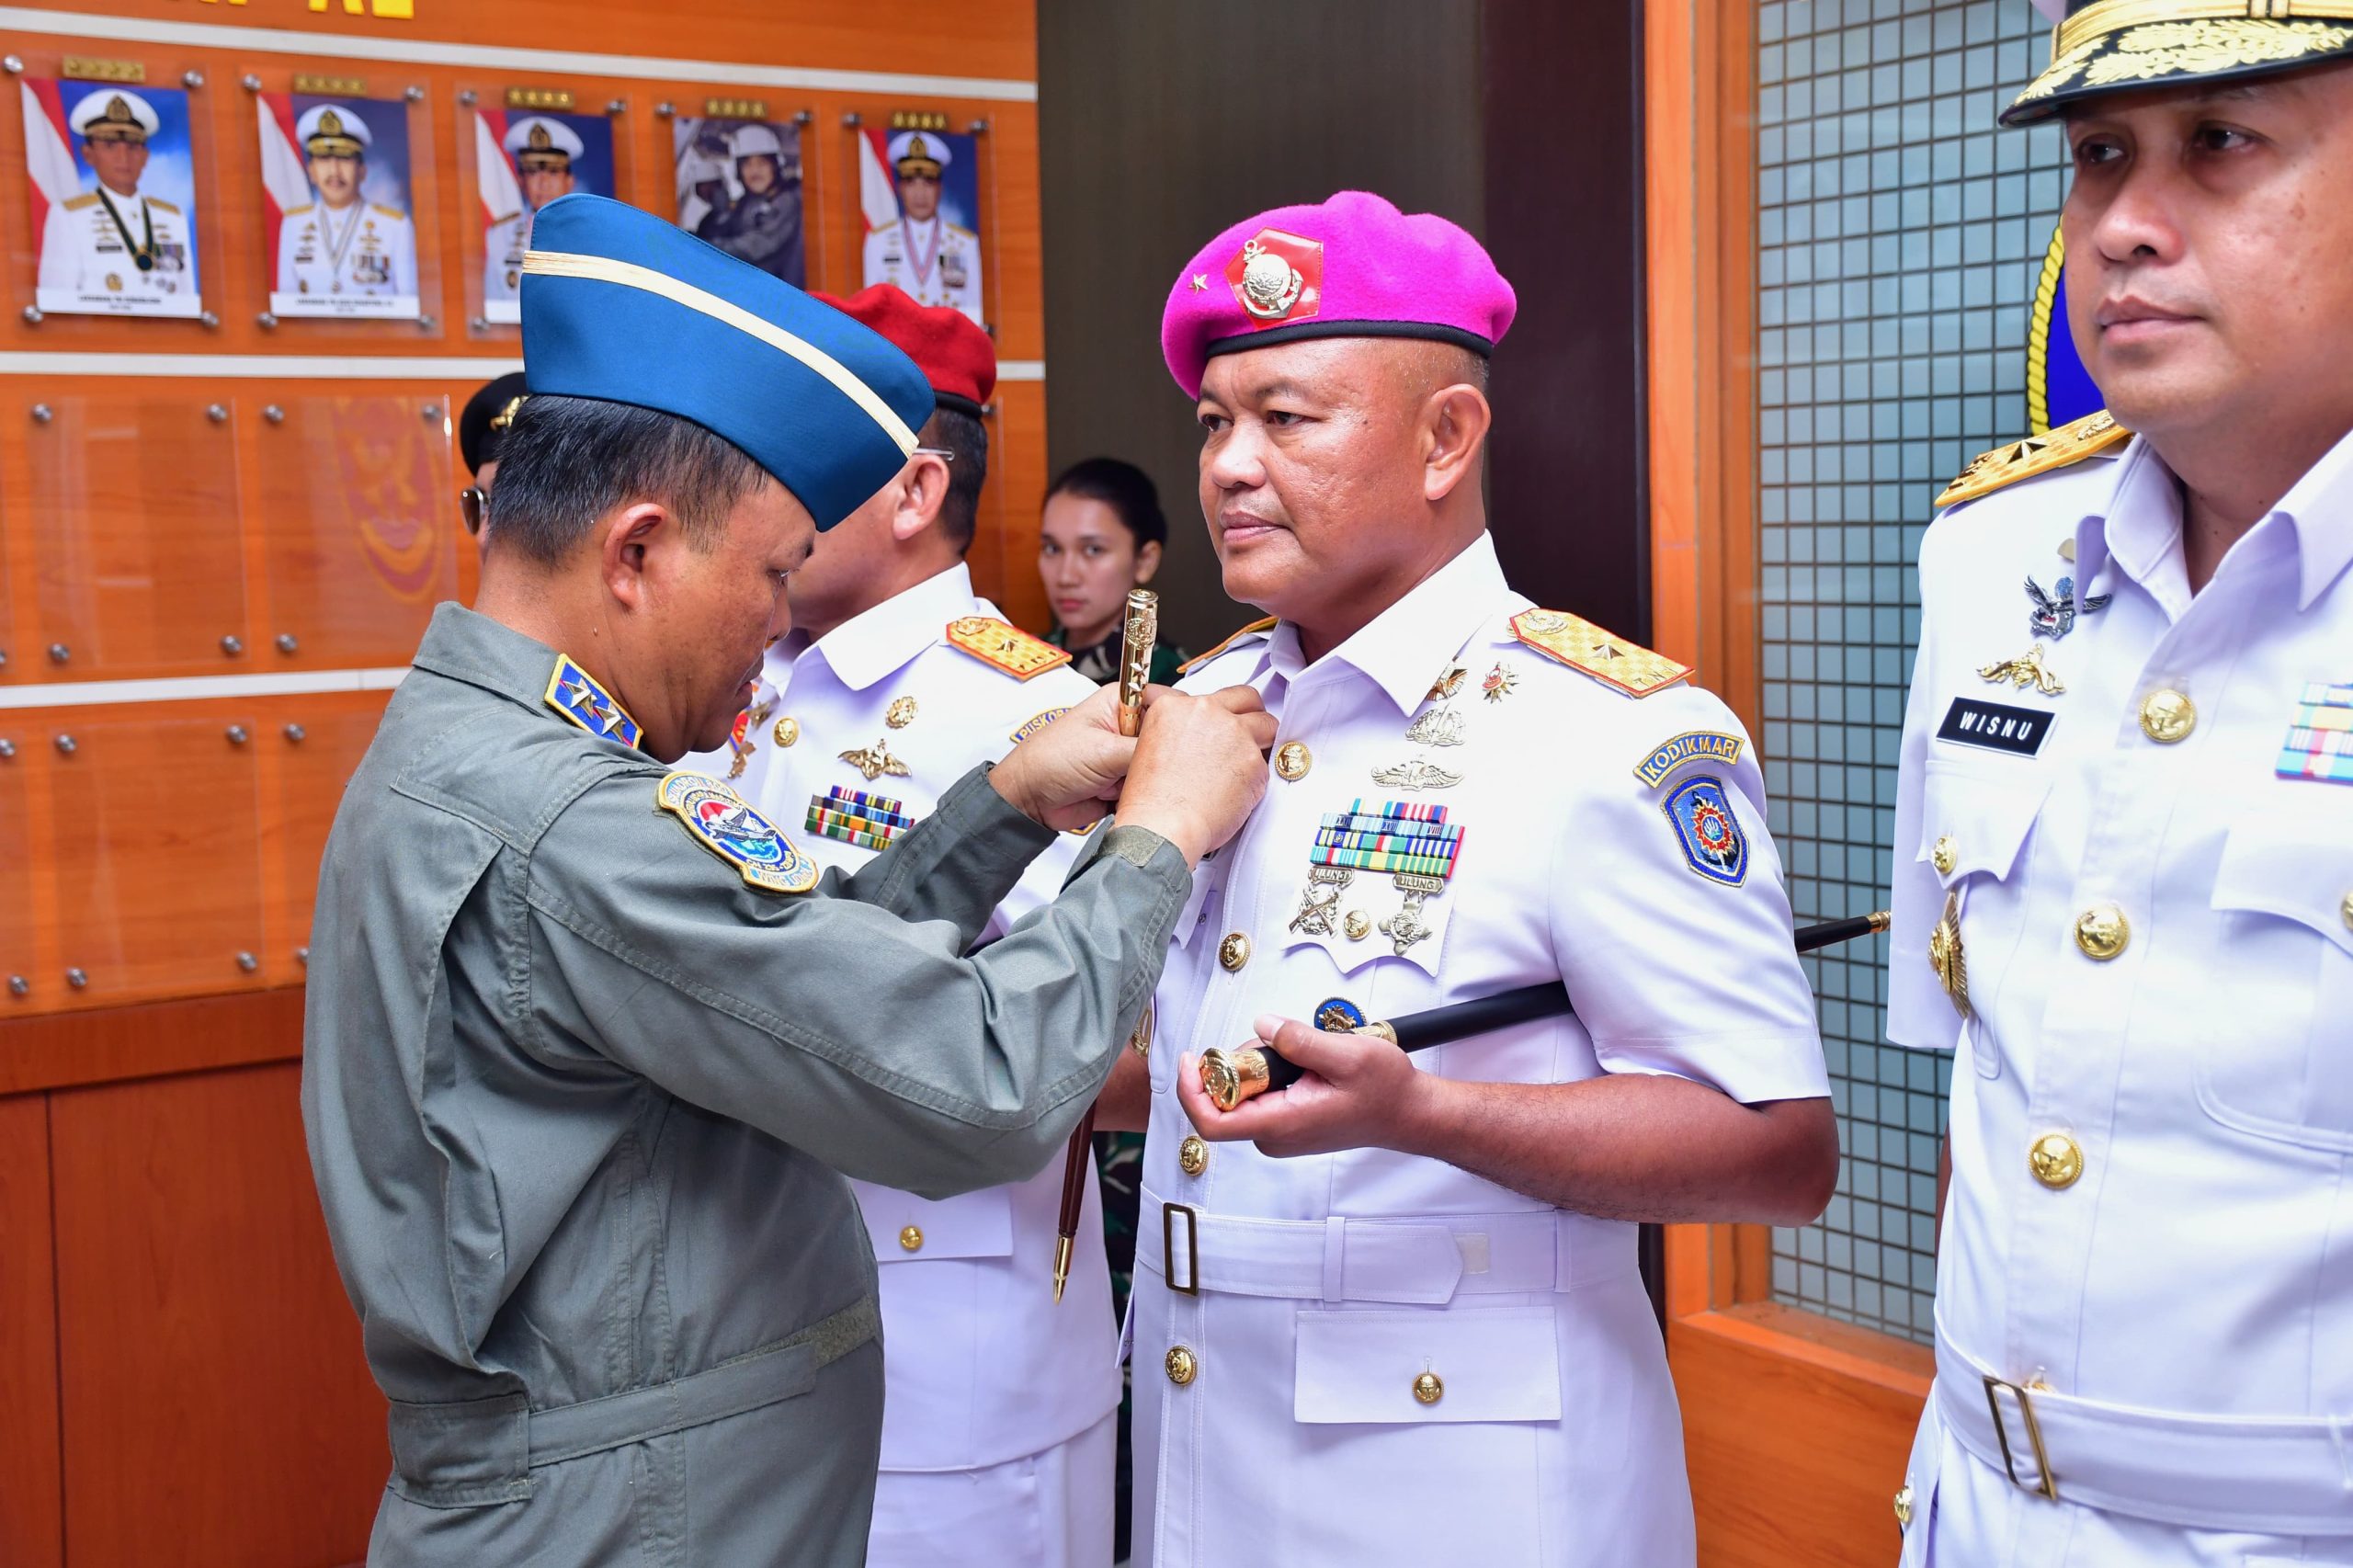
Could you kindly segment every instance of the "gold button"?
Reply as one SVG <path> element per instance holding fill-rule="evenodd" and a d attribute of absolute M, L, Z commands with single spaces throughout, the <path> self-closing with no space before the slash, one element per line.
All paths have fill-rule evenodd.
<path fill-rule="evenodd" d="M 1307 775 L 1312 766 L 1312 754 L 1308 746 L 1299 741 L 1290 741 L 1279 747 L 1275 755 L 1275 767 L 1279 775 L 1287 781 L 1297 781 Z"/>
<path fill-rule="evenodd" d="M 2070 1187 L 2081 1176 L 2084 1162 L 2081 1148 L 2073 1138 L 2063 1133 L 2052 1132 L 2037 1139 L 2029 1150 L 2030 1167 L 2036 1179 L 2047 1187 L 2057 1191 Z"/>
<path fill-rule="evenodd" d="M 1907 1528 L 1912 1519 L 1914 1494 L 1913 1487 L 1908 1480 L 1893 1496 L 1893 1508 L 1900 1528 Z"/>
<path fill-rule="evenodd" d="M 1170 1381 L 1179 1387 L 1189 1385 L 1197 1376 L 1198 1365 L 1194 1354 L 1187 1346 L 1174 1346 L 1166 1352 L 1164 1361 L 1165 1372 Z"/>
<path fill-rule="evenodd" d="M 893 729 L 903 729 L 912 722 L 917 713 L 917 702 L 911 697 L 902 696 L 893 699 L 886 708 L 885 720 L 887 727 Z"/>
<path fill-rule="evenodd" d="M 2340 913 L 2344 922 L 2348 928 L 2353 928 L 2353 892 L 2347 892 L 2340 906 Z"/>
<path fill-rule="evenodd" d="M 801 734 L 801 726 L 796 719 L 789 715 L 779 719 L 773 728 L 773 739 L 779 747 L 790 747 L 795 744 Z"/>
<path fill-rule="evenodd" d="M 1443 1381 L 1436 1373 L 1427 1370 L 1415 1379 L 1412 1387 L 1414 1398 L 1424 1405 L 1434 1405 L 1442 1398 L 1444 1391 Z"/>
<path fill-rule="evenodd" d="M 1219 949 L 1219 959 L 1222 967 L 1229 971 L 1237 971 L 1246 964 L 1251 954 L 1251 940 L 1243 933 L 1232 932 L 1222 940 Z"/>
<path fill-rule="evenodd" d="M 1931 852 L 1931 861 L 1936 870 L 1941 875 L 1949 875 L 1956 866 L 1958 853 L 1956 840 L 1949 835 L 1940 836 L 1936 842 Z"/>
<path fill-rule="evenodd" d="M 1350 910 L 1345 917 L 1344 927 L 1347 937 L 1352 940 L 1363 940 L 1372 930 L 1372 921 L 1369 915 L 1360 910 Z M 2348 923 L 2353 923 L 2353 895 L 2348 895 L 2347 907 Z"/>
<path fill-rule="evenodd" d="M 925 1236 L 919 1226 L 909 1224 L 903 1228 L 898 1236 L 899 1244 L 904 1250 L 912 1253 L 921 1249 Z"/>
<path fill-rule="evenodd" d="M 2177 690 L 2166 688 L 2149 693 L 2140 707 L 2140 722 L 2144 732 L 2153 741 L 2166 744 L 2176 744 L 2187 737 L 2194 729 L 2196 719 L 2195 706 L 2186 695 Z"/>
<path fill-rule="evenodd" d="M 1209 1155 L 1208 1144 L 1199 1135 L 1188 1135 L 1180 1144 L 1178 1161 L 1181 1171 L 1188 1176 L 1198 1176 L 1205 1170 Z"/>
<path fill-rule="evenodd" d="M 2079 915 L 2075 927 L 2075 941 L 2083 952 L 2097 961 L 2110 961 L 2123 952 L 2129 944 L 2130 925 L 2120 909 L 2112 904 L 2099 904 L 2086 910 Z"/>

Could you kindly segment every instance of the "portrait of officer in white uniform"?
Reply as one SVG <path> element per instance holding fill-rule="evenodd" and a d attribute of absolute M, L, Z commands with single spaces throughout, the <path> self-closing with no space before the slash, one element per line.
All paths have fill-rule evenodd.
<path fill-rule="evenodd" d="M 1889 1029 L 1901 1045 L 1956 1051 L 1938 1273 L 1936 1381 L 1895 1505 L 1910 1568 L 2208 1568 L 2353 1562 L 2353 17 L 2161 0 L 2128 6 L 2076 1 L 2057 26 L 2050 65 L 2000 117 L 2006 126 L 2059 121 L 2074 170 L 2061 221 L 2072 335 L 2107 409 L 1978 457 L 1945 492 L 1919 556 L 1922 629 L 1900 753 Z"/>
<path fill-rule="evenodd" d="M 959 777 L 1047 728 L 1097 688 L 1069 667 L 1069 654 L 1011 625 L 975 589 L 966 563 L 990 454 L 981 410 L 995 383 L 995 347 L 983 331 L 952 309 L 919 306 L 900 290 L 881 285 L 835 303 L 913 358 L 931 385 L 937 406 L 902 472 L 833 530 L 788 585 L 793 631 L 768 651 L 759 690 L 729 746 L 699 765 L 726 776 L 821 866 L 854 874 L 928 816 Z M 1091 1165 L 1068 1290 L 1057 1303 L 1052 1280 L 1063 1161 L 1027 1179 L 938 1200 L 871 1181 L 852 1182 L 878 1265 L 886 1357 L 885 1415 L 869 1562 L 875 1568 L 999 1562 L 1030 1568 L 1107 1568 L 1111 1560 L 1116 1410 L 1121 1392 L 1102 1223 Z M 1067 834 L 1036 859 L 988 923 L 984 944 L 1051 901 L 1087 840 Z"/>
<path fill-rule="evenodd" d="M 128 89 L 102 85 L 81 97 L 67 113 L 67 126 L 94 180 L 88 188 L 52 202 L 43 229 L 37 280 L 37 301 L 43 312 L 194 316 L 199 313 L 192 218 L 183 200 L 168 199 L 148 188 L 147 170 L 165 124 L 150 97 Z M 178 102 L 179 167 L 185 172 L 186 131 L 185 94 L 173 93 Z M 43 124 L 28 116 L 28 134 L 37 134 Z"/>
<path fill-rule="evenodd" d="M 296 122 L 296 137 L 304 158 L 313 199 L 286 210 L 276 239 L 277 269 L 271 309 L 279 314 L 415 316 L 419 309 L 415 226 L 404 208 L 367 199 L 370 150 L 376 139 L 367 119 L 347 102 L 311 105 Z"/>
<path fill-rule="evenodd" d="M 586 155 L 587 145 L 571 119 L 577 119 L 602 132 L 606 164 L 609 166 L 609 127 L 602 120 L 551 115 L 528 115 L 514 119 L 498 144 L 510 161 L 519 203 L 507 211 L 492 214 L 486 225 L 483 286 L 485 313 L 492 322 L 518 322 L 518 290 L 535 213 L 554 200 L 579 188 L 608 195 L 578 181 L 574 163 Z"/>
<path fill-rule="evenodd" d="M 943 179 L 956 158 L 955 140 L 972 141 L 927 131 L 906 131 L 892 134 L 886 147 L 895 182 L 899 217 L 870 231 L 864 243 L 863 278 L 865 285 L 891 284 L 903 290 L 921 304 L 956 307 L 977 324 L 983 324 L 981 245 L 976 232 L 953 222 L 942 210 Z M 978 220 L 976 212 L 968 206 L 963 215 Z"/>
<path fill-rule="evenodd" d="M 1814 1003 L 1798 959 L 1757 758 L 1733 713 L 1672 661 L 1514 591 L 1498 562 L 1482 498 L 1488 362 L 1514 317 L 1513 290 L 1462 228 L 1358 191 L 1255 216 L 1214 239 L 1176 277 L 1163 320 L 1164 354 L 1200 426 L 1199 500 L 1229 596 L 1274 613 L 1191 665 L 1179 690 L 1249 683 L 1279 722 L 1267 795 L 1242 834 L 1202 869 L 1177 926 L 1147 1054 L 1122 1059 L 1098 1108 L 1098 1126 L 1149 1125 L 1131 1315 L 1137 1562 L 1160 1568 L 1443 1562 L 1534 1568 L 1690 1568 L 1696 1551 L 1678 1409 L 1636 1254 L 1638 1221 L 1808 1222 L 1831 1197 L 1838 1153 Z M 1559 979 L 1576 1010 L 1408 1056 L 1387 1040 L 1331 1030 Z M 1200 1056 L 1270 1039 L 1310 1076 L 1225 1112 L 1201 1092 Z M 1559 517 L 1501 519 L 1505 527 L 1574 527 L 1573 494 Z"/>

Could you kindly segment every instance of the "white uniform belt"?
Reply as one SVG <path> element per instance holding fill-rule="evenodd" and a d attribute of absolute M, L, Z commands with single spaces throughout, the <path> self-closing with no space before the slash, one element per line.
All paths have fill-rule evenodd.
<path fill-rule="evenodd" d="M 2099 1403 L 2020 1386 L 2000 1378 L 1949 1341 L 1939 1327 L 1936 1397 L 1943 1426 L 1967 1451 L 2027 1491 L 2063 1501 L 2177 1527 L 2290 1536 L 2353 1536 L 2353 1415 L 2261 1417 L 2192 1415 Z"/>
<path fill-rule="evenodd" d="M 1174 1291 L 1207 1291 L 1310 1301 L 1439 1304 L 1461 1295 L 1562 1291 L 1636 1273 L 1635 1226 L 1557 1210 L 1286 1221 L 1215 1214 L 1165 1200 L 1145 1190 L 1135 1266 L 1163 1276 Z"/>

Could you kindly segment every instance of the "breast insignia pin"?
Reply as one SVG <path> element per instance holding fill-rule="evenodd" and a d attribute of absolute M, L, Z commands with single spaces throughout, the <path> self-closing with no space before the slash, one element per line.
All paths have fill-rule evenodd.
<path fill-rule="evenodd" d="M 904 762 L 890 753 L 886 740 L 879 740 L 872 746 L 845 751 L 839 754 L 839 759 L 857 768 L 869 782 L 884 776 L 907 777 L 910 769 Z"/>
<path fill-rule="evenodd" d="M 1979 676 L 1992 684 L 2000 685 L 2007 683 L 2022 688 L 2031 684 L 2040 694 L 2050 696 L 2063 695 L 2066 689 L 2059 677 L 2044 666 L 2045 646 L 2038 641 L 2027 653 L 2006 660 L 1999 661 L 1978 669 Z"/>

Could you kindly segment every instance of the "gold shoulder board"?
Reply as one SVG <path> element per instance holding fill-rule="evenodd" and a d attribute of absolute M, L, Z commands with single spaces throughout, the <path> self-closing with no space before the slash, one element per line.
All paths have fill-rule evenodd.
<path fill-rule="evenodd" d="M 494 218 L 491 222 L 491 226 L 495 226 L 511 222 L 520 217 L 520 210 Z"/>
<path fill-rule="evenodd" d="M 984 616 L 970 616 L 948 623 L 945 639 L 959 649 L 1023 681 L 1070 662 L 1070 653 L 1003 620 Z"/>
<path fill-rule="evenodd" d="M 314 203 L 305 202 L 286 210 L 285 216 L 290 218 L 306 213 L 313 210 Z"/>
<path fill-rule="evenodd" d="M 156 210 L 178 216 L 181 210 L 175 204 L 159 199 L 148 198 L 148 205 Z"/>
<path fill-rule="evenodd" d="M 100 199 L 99 193 L 93 191 L 69 199 L 63 205 L 67 211 L 76 211 L 85 210 L 97 204 Z"/>
<path fill-rule="evenodd" d="M 2012 483 L 2067 466 L 2130 438 L 2131 432 L 2120 425 L 2105 409 L 2040 436 L 2007 444 L 1980 455 L 1939 494 L 1933 506 L 1939 510 L 1982 496 Z"/>
<path fill-rule="evenodd" d="M 1641 699 L 1688 678 L 1689 667 L 1625 641 L 1589 621 L 1565 612 L 1537 608 L 1522 612 L 1512 620 L 1513 631 L 1522 643 L 1628 695 Z"/>
<path fill-rule="evenodd" d="M 1279 618 L 1269 615 L 1245 625 L 1208 651 L 1179 665 L 1178 674 L 1185 675 L 1220 656 L 1243 638 L 1267 631 L 1276 625 Z"/>
<path fill-rule="evenodd" d="M 402 219 L 406 215 L 399 210 L 381 204 L 371 204 L 372 210 L 381 216 L 395 220 Z"/>

